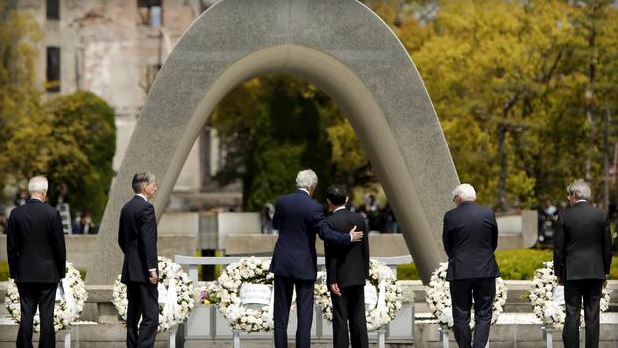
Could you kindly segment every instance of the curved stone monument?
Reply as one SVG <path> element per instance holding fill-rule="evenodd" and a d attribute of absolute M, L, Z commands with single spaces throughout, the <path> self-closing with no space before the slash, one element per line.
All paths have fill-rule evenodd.
<path fill-rule="evenodd" d="M 200 16 L 185 33 L 159 72 L 133 134 L 122 165 L 112 187 L 97 241 L 97 249 L 87 275 L 90 284 L 111 284 L 121 269 L 121 251 L 117 245 L 117 227 L 120 208 L 132 196 L 131 182 L 134 172 L 149 170 L 157 176 L 160 190 L 154 203 L 158 217 L 162 214 L 181 169 L 192 146 L 214 108 L 227 93 L 248 79 L 274 72 L 292 75 L 313 83 L 331 96 L 348 117 L 381 182 L 405 234 L 406 242 L 424 280 L 428 281 L 431 272 L 444 257 L 441 245 L 442 215 L 451 205 L 451 189 L 459 183 L 455 168 L 433 106 L 417 70 L 402 44 L 386 24 L 368 8 L 354 0 L 264 0 L 258 1 L 224 0 L 217 3 Z"/>

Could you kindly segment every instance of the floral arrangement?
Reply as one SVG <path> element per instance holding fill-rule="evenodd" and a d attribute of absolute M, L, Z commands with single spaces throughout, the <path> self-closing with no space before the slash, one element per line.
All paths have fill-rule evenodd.
<path fill-rule="evenodd" d="M 403 291 L 393 271 L 387 266 L 381 262 L 370 258 L 369 278 L 366 283 L 366 286 L 374 286 L 378 295 L 378 300 L 376 304 L 366 309 L 366 318 L 368 331 L 373 331 L 387 324 L 396 317 L 402 305 Z M 323 318 L 332 322 L 332 304 L 330 295 L 326 281 L 326 272 L 322 271 L 318 273 L 318 280 L 314 288 L 314 292 L 315 302 L 319 305 Z"/>
<path fill-rule="evenodd" d="M 223 315 L 232 329 L 249 333 L 254 332 L 271 331 L 274 327 L 272 309 L 272 297 L 269 305 L 263 304 L 244 304 L 240 294 L 242 285 L 264 285 L 269 287 L 269 291 L 272 296 L 272 286 L 274 281 L 274 275 L 269 272 L 270 263 L 269 259 L 261 259 L 254 257 L 249 257 L 227 265 L 222 271 L 216 283 L 210 283 L 202 293 L 208 302 L 217 304 L 219 310 Z"/>
<path fill-rule="evenodd" d="M 554 300 L 554 293 L 557 286 L 557 278 L 554 273 L 553 266 L 553 262 L 545 262 L 542 268 L 536 270 L 531 286 L 531 290 L 529 296 L 533 311 L 538 318 L 546 325 L 551 326 L 556 329 L 561 330 L 564 324 L 566 317 L 565 308 Z M 603 287 L 600 303 L 600 309 L 602 313 L 609 308 L 611 290 L 607 289 L 607 287 Z M 584 326 L 584 321 L 580 320 L 580 325 Z M 583 316 L 583 308 L 582 310 L 582 318 Z"/>
<path fill-rule="evenodd" d="M 219 296 L 220 296 L 221 289 L 219 285 L 216 281 L 213 281 L 199 289 L 199 295 L 200 303 L 207 305 L 212 304 L 216 305 L 220 303 L 221 300 Z"/>
<path fill-rule="evenodd" d="M 56 301 L 54 309 L 54 328 L 56 332 L 61 330 L 69 326 L 78 319 L 83 309 L 84 304 L 88 296 L 85 285 L 81 277 L 80 273 L 71 263 L 66 262 L 66 275 L 61 281 L 61 285 L 62 291 L 57 291 L 57 296 L 61 295 L 60 301 Z M 16 285 L 13 279 L 9 279 L 5 303 L 7 310 L 13 319 L 18 323 L 21 321 L 21 314 L 19 293 Z M 40 329 L 40 319 L 38 309 L 34 319 L 34 329 L 37 333 Z"/>
<path fill-rule="evenodd" d="M 448 327 L 453 327 L 452 307 L 450 291 L 450 284 L 446 279 L 446 275 L 449 263 L 443 262 L 439 266 L 432 274 L 429 285 L 426 289 L 426 301 L 431 311 L 438 321 L 440 325 Z M 496 280 L 496 294 L 492 308 L 492 324 L 496 323 L 500 314 L 504 311 L 503 307 L 507 298 L 507 291 L 505 283 L 503 279 L 499 277 Z M 474 314 L 471 317 L 471 326 L 474 326 Z"/>
<path fill-rule="evenodd" d="M 175 327 L 186 320 L 194 306 L 196 297 L 193 286 L 193 280 L 185 273 L 180 265 L 165 257 L 159 256 L 158 259 L 159 279 L 158 283 L 159 301 L 159 319 L 158 332 L 163 332 Z M 121 275 L 119 275 L 116 280 L 113 288 L 112 301 L 118 312 L 122 320 L 126 322 L 128 302 L 127 297 L 127 289 L 125 284 L 121 283 Z"/>

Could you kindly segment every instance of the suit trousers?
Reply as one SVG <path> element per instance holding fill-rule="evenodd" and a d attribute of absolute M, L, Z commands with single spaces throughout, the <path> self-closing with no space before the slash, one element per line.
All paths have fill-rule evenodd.
<path fill-rule="evenodd" d="M 158 295 L 157 285 L 153 285 L 149 283 L 135 282 L 127 282 L 127 297 L 128 301 L 127 316 L 127 335 L 126 344 L 128 348 L 140 347 L 138 348 L 154 347 L 155 339 L 157 331 L 159 314 Z M 141 317 L 141 323 L 139 322 Z"/>
<path fill-rule="evenodd" d="M 21 317 L 16 344 L 18 348 L 29 348 L 33 347 L 32 343 L 33 331 L 33 319 L 39 306 L 40 318 L 40 330 L 39 347 L 44 348 L 55 347 L 54 313 L 55 297 L 58 284 L 54 283 L 17 283 L 18 292 L 20 297 Z"/>
<path fill-rule="evenodd" d="M 495 278 L 470 278 L 472 279 L 455 280 L 450 282 L 450 290 L 452 302 L 452 310 L 454 322 L 453 330 L 457 344 L 461 348 L 465 348 L 472 347 L 471 337 L 470 320 L 472 304 L 474 298 L 475 323 L 473 348 L 484 348 L 488 340 L 492 316 L 492 307 L 496 292 L 495 283 Z"/>
<path fill-rule="evenodd" d="M 314 295 L 314 280 L 303 280 L 287 277 L 275 275 L 274 286 L 274 342 L 276 348 L 287 348 L 287 329 L 289 318 L 289 314 L 294 288 L 296 289 L 297 318 L 296 347 L 301 348 L 309 348 L 311 343 L 311 329 L 313 317 Z"/>
<path fill-rule="evenodd" d="M 583 299 L 584 308 L 585 330 L 585 348 L 595 348 L 599 346 L 600 314 L 600 302 L 603 280 L 595 279 L 586 280 L 576 280 L 566 281 L 564 289 L 566 309 L 566 317 L 562 335 L 565 348 L 570 348 L 579 347 L 579 329 L 581 305 Z"/>
<path fill-rule="evenodd" d="M 364 285 L 355 285 L 341 288 L 341 296 L 337 296 L 331 292 L 331 298 L 333 306 L 332 313 L 333 311 L 333 346 L 336 348 L 347 348 L 350 341 L 348 335 L 348 324 L 351 341 L 352 348 L 368 348 L 368 339 L 365 310 Z"/>

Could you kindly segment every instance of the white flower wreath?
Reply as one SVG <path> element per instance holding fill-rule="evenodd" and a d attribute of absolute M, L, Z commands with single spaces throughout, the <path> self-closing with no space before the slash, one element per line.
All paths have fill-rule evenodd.
<path fill-rule="evenodd" d="M 185 273 L 180 265 L 165 257 L 159 256 L 158 259 L 159 281 L 158 285 L 159 297 L 159 322 L 157 332 L 163 332 L 169 330 L 185 321 L 188 317 L 195 304 L 196 298 L 193 286 L 193 280 Z M 123 321 L 126 322 L 128 304 L 127 295 L 127 288 L 125 284 L 121 283 L 121 275 L 119 275 L 116 280 L 113 288 L 112 301 Z"/>
<path fill-rule="evenodd" d="M 529 297 L 532 307 L 534 313 L 544 324 L 560 330 L 563 326 L 566 318 L 565 308 L 554 300 L 554 292 L 558 284 L 553 269 L 553 262 L 544 262 L 543 267 L 536 270 L 531 286 Z M 602 295 L 600 301 L 600 308 L 601 312 L 607 311 L 609 307 L 611 290 L 604 287 L 602 290 Z M 580 320 L 580 325 L 584 326 L 584 321 Z M 583 307 L 582 309 L 582 318 L 583 316 Z"/>
<path fill-rule="evenodd" d="M 65 328 L 78 319 L 83 309 L 84 304 L 88 296 L 85 285 L 79 272 L 71 263 L 66 262 L 66 273 L 65 278 L 61 280 L 61 286 L 62 290 L 57 290 L 57 297 L 61 297 L 60 301 L 56 301 L 54 309 L 54 328 L 56 332 Z M 7 309 L 13 320 L 19 323 L 21 319 L 20 301 L 18 289 L 13 279 L 9 279 L 5 303 Z M 40 329 L 40 319 L 38 309 L 34 319 L 34 329 L 37 333 Z"/>
<path fill-rule="evenodd" d="M 432 273 L 429 285 L 426 289 L 426 301 L 432 313 L 438 321 L 441 326 L 453 327 L 452 305 L 450 291 L 450 284 L 446 279 L 448 263 L 444 262 Z M 496 323 L 500 314 L 504 311 L 503 307 L 507 298 L 507 291 L 505 283 L 503 279 L 499 277 L 496 280 L 496 294 L 492 308 L 492 319 L 491 324 Z M 471 319 L 471 326 L 474 325 L 474 317 L 472 314 Z"/>
<path fill-rule="evenodd" d="M 366 309 L 366 318 L 368 331 L 373 331 L 387 324 L 396 317 L 402 306 L 403 291 L 392 270 L 387 266 L 381 262 L 374 259 L 370 259 L 369 279 L 367 281 L 365 286 L 373 286 L 378 298 L 376 304 Z M 314 292 L 315 301 L 320 307 L 323 318 L 332 322 L 332 303 L 326 280 L 326 272 L 322 271 L 318 273 L 318 280 L 315 285 Z"/>
<path fill-rule="evenodd" d="M 273 329 L 272 296 L 274 275 L 269 272 L 270 260 L 265 258 L 264 260 L 254 257 L 249 257 L 230 264 L 223 269 L 216 283 L 210 284 L 207 290 L 208 295 L 218 306 L 219 310 L 223 315 L 232 329 L 249 333 L 254 332 L 269 331 Z M 243 303 L 240 294 L 242 285 L 260 285 L 267 286 L 268 293 L 271 295 L 269 305 L 264 304 L 249 304 Z"/>

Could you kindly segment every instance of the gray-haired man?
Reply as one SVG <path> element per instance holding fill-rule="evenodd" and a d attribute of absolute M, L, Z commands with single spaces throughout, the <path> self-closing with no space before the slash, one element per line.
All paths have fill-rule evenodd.
<path fill-rule="evenodd" d="M 323 206 L 311 198 L 318 183 L 317 174 L 308 168 L 299 172 L 296 178 L 297 191 L 278 198 L 273 219 L 273 229 L 280 231 L 274 250 L 270 270 L 275 275 L 274 286 L 274 344 L 276 348 L 288 348 L 287 335 L 287 328 L 293 291 L 296 288 L 296 298 L 298 322 L 296 336 L 296 347 L 303 348 L 309 348 L 313 313 L 314 295 L 313 291 L 317 270 L 317 255 L 315 247 L 316 233 L 323 239 L 334 245 L 345 246 L 362 239 L 364 233 L 353 227 L 349 233 L 341 233 L 331 229 L 325 219 Z"/>
<path fill-rule="evenodd" d="M 32 347 L 33 325 L 33 320 L 38 306 L 40 315 L 40 330 L 39 347 L 55 347 L 54 314 L 54 301 L 57 287 L 60 279 L 64 278 L 66 271 L 66 253 L 64 236 L 60 216 L 57 210 L 45 202 L 47 197 L 48 181 L 44 176 L 37 176 L 30 179 L 28 186 L 30 197 L 25 204 L 16 208 L 11 212 L 7 228 L 7 251 L 10 273 L 10 277 L 14 279 L 20 295 L 21 317 L 16 343 L 18 347 Z"/>
<path fill-rule="evenodd" d="M 556 233 L 554 237 L 554 271 L 559 283 L 564 285 L 566 308 L 566 318 L 562 336 L 565 347 L 579 347 L 579 328 L 581 304 L 583 298 L 586 329 L 585 339 L 587 348 L 598 347 L 599 335 L 599 315 L 601 291 L 603 284 L 609 273 L 612 256 L 611 251 L 611 239 L 607 217 L 603 211 L 590 205 L 591 191 L 587 183 L 582 180 L 577 180 L 567 187 L 567 191 L 570 207 L 559 213 Z"/>

